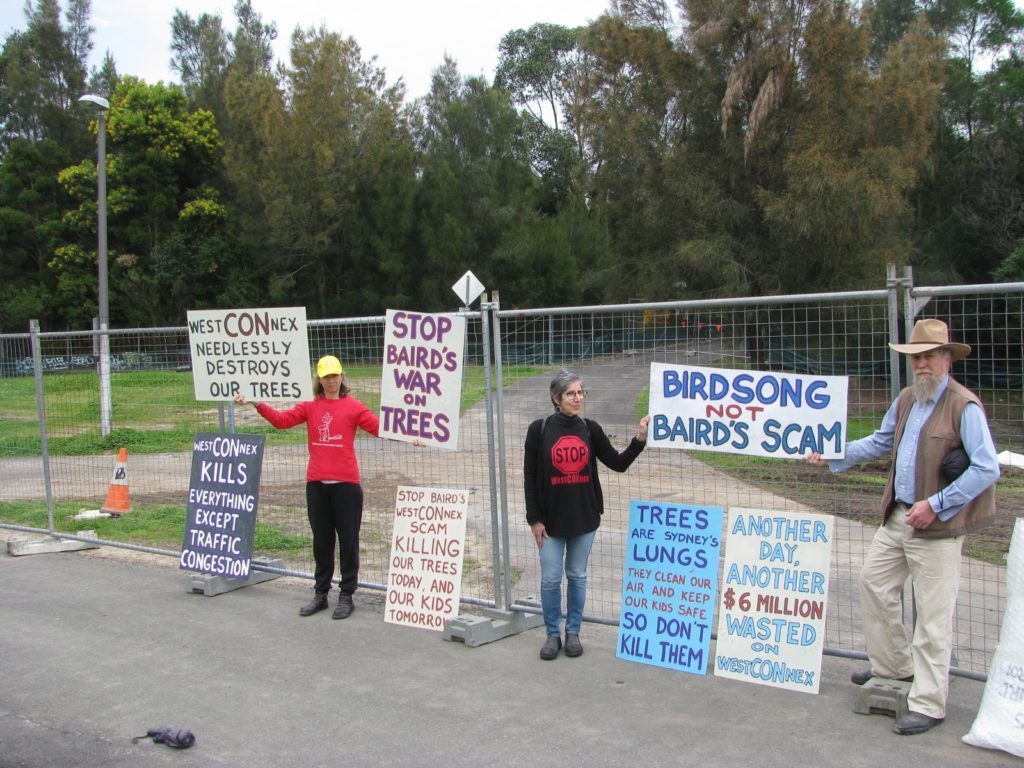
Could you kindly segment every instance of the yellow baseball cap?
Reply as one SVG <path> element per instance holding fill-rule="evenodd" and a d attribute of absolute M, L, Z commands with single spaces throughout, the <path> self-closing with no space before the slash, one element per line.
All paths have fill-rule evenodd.
<path fill-rule="evenodd" d="M 330 375 L 339 375 L 343 373 L 343 368 L 338 358 L 334 356 L 328 355 L 321 358 L 317 363 L 316 370 L 317 376 L 321 378 Z"/>

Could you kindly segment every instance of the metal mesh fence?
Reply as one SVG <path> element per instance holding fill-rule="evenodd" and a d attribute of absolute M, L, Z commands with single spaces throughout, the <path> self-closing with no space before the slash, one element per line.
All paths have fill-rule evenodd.
<path fill-rule="evenodd" d="M 522 483 L 523 438 L 531 421 L 551 411 L 547 391 L 551 373 L 564 364 L 580 373 L 587 393 L 584 415 L 600 423 L 620 451 L 628 443 L 645 408 L 651 362 L 738 369 L 849 376 L 848 430 L 852 440 L 875 430 L 899 387 L 887 343 L 899 339 L 891 333 L 894 300 L 888 291 L 840 295 L 751 301 L 695 302 L 531 312 L 500 312 L 501 342 L 505 357 L 539 364 L 544 370 L 504 388 L 509 475 L 510 567 L 516 579 L 512 597 L 530 606 L 539 600 L 539 567 L 535 544 L 526 522 Z M 759 509 L 779 513 L 802 511 L 834 514 L 835 522 L 825 643 L 833 652 L 863 652 L 857 579 L 865 552 L 881 519 L 880 503 L 889 461 L 875 461 L 838 475 L 791 460 L 648 448 L 624 475 L 600 470 L 606 509 L 590 560 L 587 612 L 590 620 L 614 624 L 619 616 L 630 499 Z M 998 450 L 1022 450 L 1020 287 L 1004 288 L 1002 293 L 966 298 L 962 286 L 954 299 L 933 302 L 927 309 L 949 321 L 954 338 L 969 337 L 976 353 L 954 367 L 953 375 L 976 389 L 986 403 Z M 999 491 L 1000 523 L 967 539 L 956 623 L 956 666 L 983 673 L 994 650 L 1005 600 L 1004 556 L 1019 505 L 1019 470 L 1005 470 Z"/>
<path fill-rule="evenodd" d="M 954 337 L 973 345 L 974 354 L 954 366 L 954 375 L 980 394 L 986 405 L 998 450 L 1023 451 L 1024 285 L 907 290 L 900 318 L 896 289 L 848 294 L 542 310 L 467 312 L 466 358 L 459 446 L 454 452 L 359 436 L 356 447 L 365 492 L 361 581 L 376 588 L 386 583 L 396 489 L 401 485 L 467 489 L 470 496 L 462 596 L 471 602 L 527 605 L 539 591 L 538 554 L 525 520 L 522 481 L 523 442 L 529 422 L 551 412 L 548 385 L 552 372 L 565 365 L 580 372 L 588 393 L 584 415 L 600 423 L 618 449 L 627 445 L 645 408 L 651 362 L 849 376 L 849 438 L 864 436 L 876 427 L 904 376 L 901 361 L 887 349 L 920 316 L 947 319 Z M 303 427 L 277 433 L 252 410 L 195 401 L 185 327 L 110 332 L 113 431 L 101 436 L 97 371 L 97 333 L 38 333 L 38 378 L 31 334 L 0 335 L 0 454 L 5 482 L 0 485 L 0 525 L 73 534 L 92 527 L 103 541 L 174 555 L 181 546 L 194 433 L 216 431 L 267 432 L 254 555 L 283 560 L 285 571 L 309 576 L 313 569 L 305 500 L 306 439 Z M 842 653 L 863 650 L 856 582 L 864 550 L 878 524 L 887 461 L 873 462 L 837 476 L 798 461 L 648 448 L 625 474 L 600 470 L 606 509 L 590 562 L 588 620 L 614 623 L 618 618 L 630 499 L 761 509 L 771 512 L 812 511 L 836 515 L 825 645 Z M 998 492 L 999 522 L 967 540 L 956 625 L 957 667 L 983 673 L 994 650 L 1006 598 L 1004 557 L 1021 501 L 1020 469 L 1004 469 Z M 335 353 L 344 363 L 352 395 L 376 411 L 379 406 L 384 317 L 309 322 L 310 357 Z M 74 520 L 76 512 L 101 507 L 119 448 L 127 447 L 132 513 L 116 520 Z M 36 396 L 37 382 L 46 409 L 41 431 Z M 501 371 L 485 366 L 490 345 Z M 509 549 L 503 568 L 501 544 L 507 533 Z"/>
<path fill-rule="evenodd" d="M 1024 298 L 1018 286 L 990 286 L 916 288 L 906 294 L 906 317 L 914 319 L 937 318 L 948 322 L 954 338 L 970 345 L 973 354 L 953 367 L 954 376 L 978 394 L 985 405 L 997 451 L 1024 453 Z M 965 669 L 986 671 L 994 651 L 1006 604 L 1005 555 L 1015 519 L 1024 513 L 1021 469 L 1003 466 L 996 501 L 999 514 L 995 524 L 967 537 L 956 620 L 958 663 Z M 911 323 L 905 323 L 904 334 L 908 336 Z"/>
<path fill-rule="evenodd" d="M 0 524 L 70 534 L 95 529 L 100 541 L 173 554 L 181 549 L 190 474 L 192 437 L 199 432 L 235 431 L 267 433 L 253 556 L 282 562 L 283 571 L 310 576 L 314 570 L 305 496 L 306 428 L 275 431 L 252 409 L 195 400 L 186 328 L 112 331 L 110 344 L 113 429 L 107 436 L 100 435 L 97 333 L 39 334 L 48 467 L 54 515 L 51 527 L 47 516 L 46 487 L 40 456 L 43 452 L 34 384 L 30 334 L 4 336 L 5 384 L 10 395 L 0 405 L 5 425 L 0 444 L 6 482 L 0 486 Z M 364 491 L 360 578 L 368 587 L 386 584 L 396 490 L 401 485 L 469 489 L 469 517 L 464 558 L 463 597 L 471 601 L 494 604 L 493 504 L 488 455 L 488 418 L 480 402 L 484 396 L 483 347 L 480 314 L 468 318 L 463 401 L 469 406 L 461 423 L 459 452 L 428 450 L 359 433 L 356 448 Z M 309 344 L 312 358 L 334 353 L 343 361 L 352 395 L 375 411 L 379 410 L 384 317 L 309 322 Z M 128 475 L 132 512 L 116 520 L 74 519 L 83 510 L 98 510 L 103 504 L 119 450 L 128 448 Z M 270 403 L 284 410 L 290 403 Z"/>

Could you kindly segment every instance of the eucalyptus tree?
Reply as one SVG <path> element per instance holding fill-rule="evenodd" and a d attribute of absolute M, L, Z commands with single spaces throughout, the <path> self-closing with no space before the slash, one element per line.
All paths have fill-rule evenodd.
<path fill-rule="evenodd" d="M 49 263 L 59 242 L 61 213 L 69 201 L 57 181 L 57 173 L 70 162 L 67 152 L 48 138 L 36 143 L 17 137 L 11 143 L 0 165 L 0 330 L 23 332 L 31 319 L 40 319 L 48 329 L 57 317 L 57 303 L 52 298 L 54 282 Z"/>
<path fill-rule="evenodd" d="M 219 238 L 226 213 L 209 183 L 217 168 L 221 142 L 210 111 L 189 109 L 185 94 L 178 86 L 148 85 L 134 77 L 124 77 L 112 96 L 108 118 L 107 194 L 111 316 L 113 324 L 164 324 L 181 320 L 198 292 L 214 290 L 226 281 L 234 266 L 224 246 L 210 243 Z M 90 159 L 64 169 L 57 178 L 75 204 L 64 215 L 64 235 L 49 265 L 57 279 L 56 291 L 69 321 L 82 325 L 94 314 L 96 262 L 96 164 Z"/>
<path fill-rule="evenodd" d="M 550 124 L 556 131 L 559 127 L 563 106 L 574 96 L 570 88 L 574 65 L 578 55 L 580 28 L 569 28 L 552 24 L 537 23 L 526 29 L 511 30 L 502 37 L 499 46 L 494 85 L 508 91 L 515 102 L 523 106 L 540 122 Z"/>
<path fill-rule="evenodd" d="M 513 102 L 525 110 L 522 119 L 531 164 L 545 187 L 547 200 L 542 205 L 551 213 L 575 190 L 582 163 L 584 140 L 579 133 L 568 130 L 567 126 L 580 127 L 578 117 L 583 96 L 579 86 L 583 53 L 580 44 L 582 29 L 537 23 L 526 29 L 514 29 L 504 35 L 500 44 L 494 86 L 508 92 Z M 570 117 L 567 121 L 563 119 L 563 113 Z"/>
<path fill-rule="evenodd" d="M 1021 51 L 1024 46 L 1024 13 L 1009 0 L 943 0 L 927 8 L 927 19 L 948 43 L 947 73 L 935 151 L 929 161 L 934 173 L 919 192 L 921 216 L 918 235 L 927 277 L 975 282 L 988 280 L 1024 234 L 1024 218 L 1021 201 L 1024 196 L 1024 157 L 1021 150 L 1020 106 L 1024 91 L 1021 81 Z"/>
<path fill-rule="evenodd" d="M 249 76 L 271 72 L 274 60 L 272 44 L 279 34 L 275 22 L 264 23 L 261 15 L 254 9 L 250 0 L 236 0 L 234 11 L 236 19 L 236 31 L 228 37 L 231 47 L 230 70 L 238 76 Z"/>
<path fill-rule="evenodd" d="M 63 209 L 69 201 L 55 180 L 61 168 L 95 150 L 95 144 L 88 132 L 85 112 L 76 102 L 86 89 L 86 61 L 92 47 L 88 0 L 71 0 L 63 13 L 57 0 L 41 0 L 25 4 L 25 29 L 8 35 L 0 52 L 0 326 L 7 330 L 23 331 L 31 316 L 49 324 L 58 317 L 60 306 L 53 300 L 54 276 L 48 266 L 57 243 Z"/>
<path fill-rule="evenodd" d="M 562 201 L 554 200 L 531 168 L 529 126 L 537 127 L 535 118 L 518 114 L 506 89 L 490 86 L 480 77 L 461 78 L 455 61 L 448 59 L 434 73 L 431 90 L 423 105 L 422 170 L 417 209 L 424 276 L 418 296 L 423 305 L 434 308 L 450 306 L 449 287 L 467 269 L 472 269 L 489 288 L 500 289 L 508 302 L 524 306 L 572 301 L 580 296 L 577 237 L 561 213 Z"/>
<path fill-rule="evenodd" d="M 911 200 L 931 144 L 943 69 L 942 49 L 921 25 L 913 25 L 875 61 L 866 16 L 844 1 L 725 3 L 684 0 L 688 40 L 704 71 L 721 78 L 721 155 L 729 164 L 721 191 L 729 202 L 726 216 L 702 220 L 699 242 L 723 248 L 722 257 L 710 266 L 696 259 L 712 252 L 685 242 L 680 251 L 699 287 L 767 293 L 851 287 L 881 273 L 885 262 L 907 263 L 913 256 Z"/>
<path fill-rule="evenodd" d="M 227 102 L 235 129 L 226 159 L 229 178 L 243 201 L 248 221 L 261 212 L 265 239 L 252 264 L 264 292 L 275 302 L 302 302 L 314 317 L 381 311 L 383 294 L 400 301 L 407 294 L 403 285 L 415 279 L 408 262 L 412 202 L 415 184 L 415 158 L 410 133 L 401 116 L 403 88 L 387 83 L 385 73 L 364 57 L 355 40 L 322 28 L 293 31 L 288 65 L 283 66 L 279 85 L 266 73 L 233 82 Z"/>
<path fill-rule="evenodd" d="M 61 6 L 57 0 L 28 0 L 25 5 L 26 29 L 12 34 L 5 40 L 0 58 L 0 153 L 18 136 L 33 142 L 49 139 L 63 147 L 74 157 L 87 150 L 89 140 L 82 114 L 76 107 L 78 97 L 84 93 L 87 74 L 87 60 L 92 48 L 92 28 L 87 22 L 90 5 L 89 0 L 71 0 L 62 22 Z"/>
<path fill-rule="evenodd" d="M 758 189 L 756 196 L 772 239 L 772 266 L 779 290 L 848 288 L 879 279 L 887 263 L 905 264 L 913 261 L 912 194 L 931 146 L 942 81 L 942 46 L 918 24 L 889 49 L 877 74 L 868 65 L 870 42 L 866 27 L 842 4 L 819 4 L 810 16 L 801 51 L 800 110 L 790 124 L 785 155 L 781 158 L 782 183 Z"/>
<path fill-rule="evenodd" d="M 107 51 L 100 67 L 93 69 L 90 75 L 88 89 L 88 93 L 100 95 L 109 100 L 120 80 L 120 75 L 112 55 Z"/>
<path fill-rule="evenodd" d="M 583 140 L 583 167 L 578 186 L 591 208 L 608 226 L 609 252 L 589 266 L 588 282 L 612 301 L 633 297 L 668 298 L 678 294 L 674 254 L 679 242 L 688 236 L 693 214 L 687 192 L 698 192 L 692 183 L 714 165 L 693 142 L 705 93 L 693 56 L 676 45 L 666 25 L 648 8 L 646 14 L 609 14 L 598 19 L 582 34 L 581 109 L 571 118 Z"/>
<path fill-rule="evenodd" d="M 203 13 L 194 19 L 186 11 L 176 10 L 171 23 L 171 49 L 173 53 L 170 62 L 171 69 L 179 75 L 181 86 L 192 105 L 211 111 L 219 123 L 223 122 L 224 108 L 224 86 L 230 59 L 228 38 L 223 26 L 223 20 L 219 14 Z"/>

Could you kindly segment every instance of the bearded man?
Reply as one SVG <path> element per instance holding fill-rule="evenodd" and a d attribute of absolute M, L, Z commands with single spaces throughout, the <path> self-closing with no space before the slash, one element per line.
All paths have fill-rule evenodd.
<path fill-rule="evenodd" d="M 892 463 L 882 502 L 882 524 L 874 536 L 859 577 L 866 646 L 871 668 L 852 675 L 852 681 L 861 686 L 874 677 L 911 682 L 907 713 L 897 719 L 892 730 L 903 735 L 923 733 L 944 720 L 948 690 L 948 676 L 952 651 L 953 616 L 959 584 L 963 536 L 991 522 L 996 514 L 994 486 L 999 476 L 996 452 L 980 398 L 950 377 L 951 364 L 971 354 L 969 345 L 949 342 L 948 326 L 938 319 L 917 321 L 908 344 L 889 344 L 896 351 L 910 356 L 914 380 L 891 404 L 877 432 L 847 445 L 844 459 L 824 461 L 816 452 L 805 457 L 805 461 L 841 472 L 865 461 L 891 455 Z M 912 640 L 908 638 L 902 622 L 901 593 L 908 575 L 912 583 L 917 614 Z"/>

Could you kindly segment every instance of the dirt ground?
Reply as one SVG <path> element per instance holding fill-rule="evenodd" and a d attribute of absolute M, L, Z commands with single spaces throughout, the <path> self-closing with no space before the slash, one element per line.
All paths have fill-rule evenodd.
<path fill-rule="evenodd" d="M 825 497 L 833 505 L 826 508 L 822 504 L 822 469 L 796 462 L 786 465 L 784 474 L 780 471 L 777 478 L 750 476 L 749 472 L 725 470 L 727 474 L 829 513 L 867 524 L 876 525 L 880 518 L 880 501 L 890 462 L 886 459 L 866 463 L 847 473 L 833 478 L 836 488 Z M 1017 518 L 1024 515 L 1024 469 L 1002 467 L 997 490 L 997 519 L 983 530 L 969 536 L 965 544 L 965 554 L 999 565 L 1003 565 Z M 850 377 L 849 402 L 862 412 L 878 414 L 878 420 L 892 402 L 885 381 Z M 1022 424 L 1019 406 L 986 402 L 993 438 L 997 445 L 1020 445 L 1022 437 Z M 983 400 L 990 393 L 982 393 Z"/>
<path fill-rule="evenodd" d="M 798 462 L 790 462 L 776 472 L 763 471 L 755 475 L 743 470 L 722 470 L 746 483 L 780 494 L 825 513 L 833 514 L 870 525 L 877 525 L 880 519 L 880 501 L 888 470 L 888 460 L 879 460 L 864 464 L 848 473 L 850 477 L 840 475 L 823 478 L 823 469 Z M 967 537 L 964 550 L 965 554 L 998 565 L 1003 565 L 1017 518 L 1024 515 L 1024 470 L 1004 467 L 997 488 L 997 516 L 995 521 L 984 529 Z M 822 494 L 822 480 L 835 483 L 835 491 Z M 824 498 L 831 505 L 826 508 L 822 503 Z"/>

